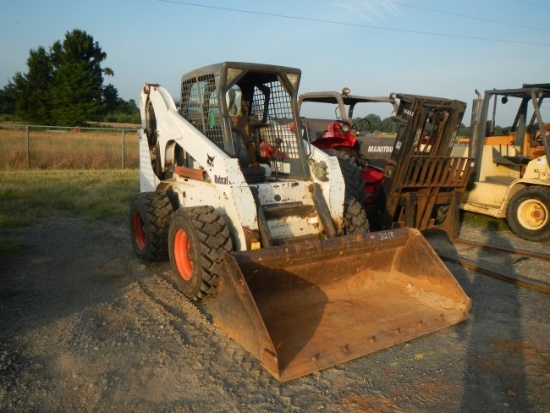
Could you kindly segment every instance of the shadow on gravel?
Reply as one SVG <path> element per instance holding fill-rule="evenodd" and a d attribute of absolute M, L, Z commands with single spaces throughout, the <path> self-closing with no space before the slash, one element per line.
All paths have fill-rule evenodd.
<path fill-rule="evenodd" d="M 127 231 L 115 226 L 100 223 L 90 224 L 61 214 L 37 225 L 16 230 L 17 237 L 29 248 L 18 256 L 0 256 L 0 388 L 7 389 L 19 381 L 25 382 L 41 375 L 53 365 L 52 355 L 59 356 L 62 348 L 87 349 L 99 345 L 102 337 L 94 337 L 86 333 L 87 329 L 108 335 L 105 318 L 129 284 L 146 275 L 129 269 L 129 261 L 132 256 L 129 248 Z M 2 410 L 2 401 L 0 396 L 0 410 Z M 1 362 L 8 357 L 8 362 Z"/>
<path fill-rule="evenodd" d="M 4 340 L 9 340 L 11 336 L 22 336 L 28 332 L 53 323 L 89 307 L 113 301 L 124 287 L 135 280 L 129 276 L 128 261 L 132 256 L 127 244 L 127 235 L 123 233 L 114 233 L 98 224 L 93 227 L 79 220 L 71 218 L 66 219 L 56 218 L 45 223 L 19 230 L 19 236 L 30 249 L 16 257 L 0 257 L 3 261 L 0 267 L 0 307 L 2 311 L 0 319 L 0 337 Z"/>
<path fill-rule="evenodd" d="M 465 331 L 469 335 L 466 356 L 466 366 L 463 379 L 464 386 L 461 404 L 461 412 L 495 412 L 502 411 L 525 412 L 530 411 L 527 395 L 522 324 L 522 309 L 519 295 L 520 287 L 475 272 L 469 280 L 470 284 L 463 287 L 472 300 L 472 317 Z M 510 247 L 510 242 L 490 224 L 484 232 L 487 239 L 486 243 Z M 514 269 L 511 257 L 506 257 L 503 262 L 497 264 L 499 268 L 513 274 Z M 482 249 L 476 252 L 476 259 L 489 252 Z"/>

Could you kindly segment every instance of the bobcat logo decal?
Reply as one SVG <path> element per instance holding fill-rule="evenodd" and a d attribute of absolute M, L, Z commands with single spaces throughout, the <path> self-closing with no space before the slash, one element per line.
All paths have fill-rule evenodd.
<path fill-rule="evenodd" d="M 207 165 L 211 167 L 215 166 L 214 165 L 214 160 L 215 156 L 211 156 L 207 154 Z"/>

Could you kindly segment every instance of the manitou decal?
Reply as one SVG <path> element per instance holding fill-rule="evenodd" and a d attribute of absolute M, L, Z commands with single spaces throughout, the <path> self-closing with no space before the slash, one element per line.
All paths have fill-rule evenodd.
<path fill-rule="evenodd" d="M 368 148 L 368 152 L 382 152 L 391 153 L 393 150 L 393 146 L 371 146 L 369 147 Z"/>

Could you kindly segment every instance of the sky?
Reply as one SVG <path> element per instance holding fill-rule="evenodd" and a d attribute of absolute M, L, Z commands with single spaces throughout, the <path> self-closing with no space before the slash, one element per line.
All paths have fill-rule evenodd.
<path fill-rule="evenodd" d="M 354 95 L 385 96 L 393 92 L 417 94 L 462 100 L 468 104 L 466 121 L 476 90 L 516 88 L 525 83 L 550 83 L 550 3 L 546 0 L 290 0 L 264 1 L 240 0 L 94 0 L 0 0 L 0 87 L 4 87 L 17 72 L 26 73 L 29 51 L 42 46 L 47 49 L 74 29 L 83 30 L 93 38 L 108 56 L 101 66 L 111 68 L 115 75 L 104 79 L 116 87 L 121 98 L 138 100 L 144 82 L 160 83 L 174 96 L 178 96 L 182 75 L 197 68 L 224 61 L 238 61 L 273 64 L 296 67 L 302 70 L 300 92 L 349 89 Z"/>

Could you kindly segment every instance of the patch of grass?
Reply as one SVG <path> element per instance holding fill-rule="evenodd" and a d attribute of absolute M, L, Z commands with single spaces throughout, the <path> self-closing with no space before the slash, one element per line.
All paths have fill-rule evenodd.
<path fill-rule="evenodd" d="M 509 230 L 505 219 L 499 219 L 488 216 L 467 211 L 463 211 L 461 218 L 463 223 L 471 226 L 477 228 L 489 229 L 493 231 L 505 231 Z"/>
<path fill-rule="evenodd" d="M 133 195 L 139 192 L 139 173 L 137 169 L 120 170 L 0 170 L 0 228 L 10 228 L 31 225 L 46 217 L 56 211 L 67 211 L 91 221 L 96 220 L 120 220 L 127 216 L 130 202 Z"/>

